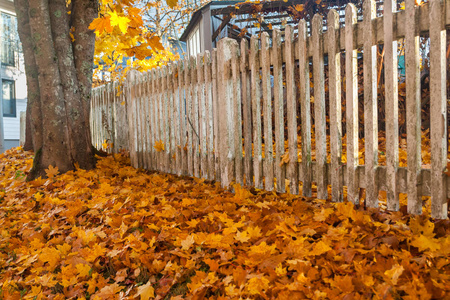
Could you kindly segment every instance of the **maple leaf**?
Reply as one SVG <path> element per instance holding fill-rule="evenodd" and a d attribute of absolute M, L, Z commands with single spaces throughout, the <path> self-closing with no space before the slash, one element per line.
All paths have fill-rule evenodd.
<path fill-rule="evenodd" d="M 110 22 L 111 26 L 119 26 L 119 28 L 124 35 L 127 32 L 128 24 L 130 21 L 130 19 L 126 17 L 118 16 L 116 11 L 112 11 L 111 13 L 110 11 Z"/>
<path fill-rule="evenodd" d="M 113 29 L 113 28 L 111 25 L 111 23 L 110 16 L 104 16 L 106 17 L 97 18 L 92 21 L 89 27 L 90 30 L 95 30 L 97 36 L 98 36 L 104 31 L 106 31 L 108 33 L 112 33 Z"/>
<path fill-rule="evenodd" d="M 330 247 L 325 243 L 322 241 L 318 241 L 320 242 L 316 243 L 310 253 L 312 255 L 318 256 L 323 254 L 331 250 L 331 247 Z"/>
<path fill-rule="evenodd" d="M 91 268 L 90 266 L 86 264 L 81 264 L 81 263 L 76 265 L 76 268 L 78 272 L 78 276 L 81 277 L 89 276 L 90 274 L 89 275 Z"/>
<path fill-rule="evenodd" d="M 262 293 L 265 290 L 269 288 L 269 286 L 270 280 L 265 277 L 253 277 L 255 278 L 251 278 L 248 282 L 247 288 L 250 294 L 253 295 L 258 295 Z"/>
<path fill-rule="evenodd" d="M 177 4 L 178 0 L 166 0 L 167 5 L 171 8 L 174 8 Z"/>
<path fill-rule="evenodd" d="M 195 243 L 194 239 L 194 235 L 190 235 L 187 237 L 181 242 L 182 250 L 187 250 Z"/>
<path fill-rule="evenodd" d="M 48 178 L 53 178 L 55 176 L 59 173 L 58 167 L 53 167 L 51 164 L 45 171 Z"/>
<path fill-rule="evenodd" d="M 161 152 L 164 151 L 164 143 L 160 140 L 161 141 L 156 141 L 154 147 L 155 148 L 157 152 Z"/>
<path fill-rule="evenodd" d="M 398 281 L 399 276 L 400 277 L 404 270 L 404 268 L 402 265 L 396 264 L 391 268 L 391 269 L 384 272 L 385 275 L 391 280 L 394 285 L 396 285 Z"/>
<path fill-rule="evenodd" d="M 140 299 L 143 300 L 147 300 L 155 297 L 154 293 L 154 289 L 149 280 L 146 284 L 139 287 L 138 286 L 138 291 L 135 296 L 136 297 L 140 296 Z"/>
<path fill-rule="evenodd" d="M 243 232 L 237 231 L 236 234 L 235 239 L 240 242 L 242 243 L 246 243 L 246 242 L 251 239 L 250 238 L 247 232 L 248 231 L 241 231 Z"/>

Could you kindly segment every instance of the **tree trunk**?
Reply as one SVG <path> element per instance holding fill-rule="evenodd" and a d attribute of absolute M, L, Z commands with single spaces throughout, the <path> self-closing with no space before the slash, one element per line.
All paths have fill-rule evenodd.
<path fill-rule="evenodd" d="M 56 167 L 63 173 L 73 169 L 78 166 L 84 169 L 92 169 L 95 165 L 95 159 L 91 143 L 89 123 L 89 108 L 95 36 L 87 27 L 97 15 L 98 2 L 93 0 L 72 0 L 72 10 L 80 7 L 85 9 L 81 24 L 79 18 L 82 12 L 68 14 L 65 0 L 16 0 L 15 3 L 18 20 L 19 35 L 22 42 L 24 54 L 28 88 L 28 107 L 27 112 L 30 120 L 31 134 L 35 156 L 33 168 L 29 175 L 28 179 L 33 179 L 39 176 L 46 176 L 45 171 L 50 165 Z M 71 25 L 75 33 L 75 41 L 70 37 Z M 82 55 L 78 54 L 82 50 Z"/>

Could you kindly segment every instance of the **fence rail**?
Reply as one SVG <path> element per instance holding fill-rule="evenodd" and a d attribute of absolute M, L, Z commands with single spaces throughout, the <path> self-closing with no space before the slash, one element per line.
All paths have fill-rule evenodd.
<path fill-rule="evenodd" d="M 450 195 L 450 185 L 446 174 L 447 158 L 447 87 L 446 28 L 450 23 L 450 1 L 432 0 L 420 6 L 415 6 L 415 0 L 406 0 L 405 10 L 395 12 L 396 2 L 391 0 L 384 1 L 384 16 L 376 19 L 374 0 L 367 0 L 363 6 L 363 22 L 356 23 L 356 9 L 351 3 L 346 7 L 345 27 L 339 27 L 339 15 L 332 9 L 326 18 L 327 29 L 324 33 L 323 16 L 315 15 L 310 25 L 301 20 L 296 28 L 287 25 L 284 36 L 275 28 L 271 41 L 266 33 L 240 42 L 226 38 L 220 41 L 217 49 L 144 73 L 130 72 L 123 94 L 118 95 L 112 84 L 94 89 L 91 110 L 91 122 L 94 144 L 100 147 L 104 140 L 112 141 L 114 150 L 129 149 L 133 166 L 220 181 L 224 187 L 234 182 L 262 189 L 284 192 L 287 178 L 290 193 L 311 196 L 313 182 L 317 187 L 317 198 L 327 199 L 330 184 L 332 201 L 342 201 L 346 185 L 348 200 L 358 204 L 361 187 L 366 190 L 365 205 L 377 208 L 379 191 L 386 191 L 388 210 L 399 210 L 399 193 L 408 193 L 408 213 L 418 214 L 422 213 L 422 196 L 431 196 L 431 213 L 434 218 L 447 218 L 447 199 Z M 431 168 L 423 168 L 421 154 L 421 104 L 419 35 L 429 34 L 431 123 Z M 399 167 L 399 138 L 397 42 L 405 38 L 407 153 L 407 167 Z M 384 43 L 386 164 L 379 164 L 377 68 L 376 47 Z M 364 165 L 359 165 L 358 52 L 361 47 L 363 56 L 364 98 Z M 343 163 L 343 132 L 345 128 L 346 163 Z M 340 109 L 345 103 L 345 123 Z"/>

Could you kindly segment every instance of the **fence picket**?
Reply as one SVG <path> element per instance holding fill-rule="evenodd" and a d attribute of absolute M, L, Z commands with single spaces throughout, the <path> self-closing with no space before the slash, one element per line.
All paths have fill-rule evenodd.
<path fill-rule="evenodd" d="M 205 135 L 206 143 L 204 151 L 205 151 L 206 163 L 206 178 L 212 181 L 214 172 L 213 171 L 214 162 L 212 154 L 213 152 L 213 140 L 214 136 L 213 131 L 213 119 L 212 98 L 211 65 L 211 56 L 209 51 L 205 51 L 204 61 L 205 65 L 204 71 L 205 85 Z"/>
<path fill-rule="evenodd" d="M 213 111 L 212 76 L 212 63 L 211 54 L 208 50 L 205 53 L 205 69 L 206 91 L 206 103 L 207 107 L 206 111 L 207 119 L 206 129 L 207 141 L 207 163 L 208 167 L 207 178 L 210 180 L 214 179 L 214 129 L 213 125 L 214 119 Z"/>
<path fill-rule="evenodd" d="M 233 54 L 231 58 L 232 75 L 233 95 L 233 102 L 232 106 L 234 110 L 233 115 L 234 118 L 232 122 L 234 124 L 234 128 L 233 132 L 234 138 L 235 176 L 235 180 L 237 184 L 243 185 L 243 155 L 242 132 L 242 114 L 241 91 L 240 68 L 239 46 L 236 44 L 233 49 Z"/>
<path fill-rule="evenodd" d="M 192 65 L 191 74 L 191 102 L 192 100 L 191 107 L 192 107 L 190 117 L 190 124 L 192 127 L 193 132 L 192 139 L 193 146 L 192 150 L 193 160 L 193 169 L 194 171 L 193 176 L 200 177 L 199 154 L 199 144 L 200 140 L 198 124 L 198 92 L 199 86 L 197 76 L 197 62 L 196 57 L 192 56 L 191 59 L 191 67 Z"/>
<path fill-rule="evenodd" d="M 214 120 L 213 125 L 213 129 L 215 138 L 214 139 L 214 164 L 215 176 L 214 178 L 218 181 L 220 181 L 220 174 L 219 153 L 219 138 L 218 140 L 219 132 L 219 128 L 218 123 L 220 119 L 220 114 L 218 107 L 218 99 L 219 95 L 218 86 L 218 81 L 217 74 L 218 76 L 217 57 L 217 49 L 214 49 L 211 55 L 211 59 L 212 61 L 211 65 L 212 71 L 212 89 L 213 111 Z"/>
<path fill-rule="evenodd" d="M 431 110 L 430 114 L 431 122 L 431 195 L 432 199 L 431 204 L 431 217 L 441 219 L 447 218 L 447 195 L 446 176 L 444 172 L 447 164 L 447 111 L 446 78 L 446 31 L 442 24 L 442 9 L 440 0 L 430 0 L 430 84 L 430 92 Z"/>
<path fill-rule="evenodd" d="M 242 96 L 243 116 L 244 132 L 243 130 L 244 140 L 244 151 L 245 155 L 244 160 L 244 171 L 245 183 L 248 187 L 253 185 L 252 155 L 252 119 L 251 112 L 252 114 L 251 99 L 250 79 L 249 64 L 249 52 L 248 41 L 242 38 L 240 51 L 241 55 L 241 88 Z"/>
<path fill-rule="evenodd" d="M 182 160 L 181 164 L 181 168 L 180 175 L 188 175 L 188 163 L 186 147 L 187 147 L 187 133 L 186 114 L 187 110 L 186 108 L 187 94 L 186 83 L 185 78 L 188 66 L 187 60 L 182 60 L 179 65 L 180 65 L 179 83 L 180 91 L 180 138 L 181 146 L 180 144 L 181 160 Z"/>
<path fill-rule="evenodd" d="M 261 129 L 261 104 L 260 97 L 261 99 L 260 82 L 260 65 L 259 42 L 256 36 L 252 36 L 250 42 L 250 56 L 251 82 L 251 90 L 253 118 L 253 139 L 254 153 L 253 157 L 254 167 L 254 183 L 256 188 L 261 189 L 263 188 L 262 152 Z"/>
<path fill-rule="evenodd" d="M 376 63 L 376 47 L 373 43 L 374 32 L 373 31 L 372 20 L 376 17 L 375 0 L 366 0 L 364 3 L 364 37 L 364 51 L 363 55 L 364 75 L 364 120 L 365 142 L 365 165 L 366 187 L 366 205 L 369 207 L 378 207 L 378 187 L 376 175 L 376 171 L 378 160 L 378 133 L 377 106 Z"/>
<path fill-rule="evenodd" d="M 348 3 L 345 12 L 345 47 L 346 52 L 345 59 L 346 67 L 345 71 L 346 77 L 346 122 L 347 166 L 347 194 L 348 200 L 355 204 L 359 204 L 359 185 L 356 171 L 358 164 L 358 94 L 357 71 L 357 52 L 354 48 L 354 27 L 357 22 L 356 8 L 352 3 Z"/>
<path fill-rule="evenodd" d="M 274 165 L 277 185 L 277 192 L 284 193 L 285 191 L 285 178 L 286 174 L 284 166 L 281 165 L 281 159 L 285 152 L 284 145 L 284 113 L 283 78 L 281 42 L 281 33 L 278 29 L 274 29 L 272 33 L 273 34 L 272 41 L 273 45 L 272 50 L 272 59 L 274 83 L 274 98 L 275 132 L 275 167 Z"/>
<path fill-rule="evenodd" d="M 270 42 L 268 32 L 263 32 L 261 35 L 261 67 L 263 108 L 264 122 L 264 173 L 265 191 L 272 191 L 274 187 L 274 171 L 273 148 L 273 144 L 272 109 L 272 94 L 271 75 Z"/>
<path fill-rule="evenodd" d="M 154 153 L 155 151 L 154 147 L 155 137 L 155 130 L 154 121 L 155 123 L 154 114 L 154 98 L 155 100 L 154 85 L 155 73 L 153 70 L 148 72 L 148 80 L 147 84 L 148 92 L 148 106 L 149 128 L 149 146 L 148 144 L 149 149 L 150 165 L 149 170 L 155 170 L 155 157 Z"/>
<path fill-rule="evenodd" d="M 317 196 L 318 199 L 328 199 L 326 168 L 326 121 L 324 77 L 324 57 L 323 34 L 323 17 L 317 14 L 313 17 L 312 24 L 312 45 L 315 49 L 313 57 L 314 99 L 315 123 L 315 139 L 316 161 L 317 165 L 316 170 Z"/>
<path fill-rule="evenodd" d="M 302 183 L 303 196 L 311 198 L 312 192 L 311 188 L 312 176 L 311 140 L 311 120 L 310 116 L 311 112 L 310 103 L 311 103 L 310 96 L 310 81 L 309 60 L 307 46 L 307 32 L 306 21 L 302 19 L 298 25 L 298 32 L 299 62 L 300 86 L 301 117 L 301 139 L 302 161 L 302 179 L 301 177 Z"/>
<path fill-rule="evenodd" d="M 200 169 L 202 178 L 207 178 L 207 168 L 206 145 L 207 141 L 206 130 L 206 104 L 205 73 L 205 62 L 203 53 L 197 56 L 197 72 L 198 84 L 198 102 L 199 110 L 198 108 L 199 116 L 199 125 L 200 147 Z"/>
<path fill-rule="evenodd" d="M 298 141 L 297 126 L 297 105 L 294 66 L 295 68 L 294 51 L 294 34 L 292 26 L 288 25 L 285 30 L 285 41 L 286 81 L 287 111 L 288 141 L 289 162 L 287 168 L 287 178 L 289 179 L 290 185 L 289 184 L 291 194 L 298 194 L 299 190 L 298 175 L 298 166 L 297 145 Z"/>
<path fill-rule="evenodd" d="M 187 58 L 185 62 L 185 82 L 186 112 L 186 118 L 187 140 L 187 175 L 193 176 L 194 172 L 193 159 L 193 128 L 191 122 L 192 100 L 192 88 L 191 81 L 192 77 L 190 75 L 192 71 L 193 66 L 191 58 Z"/>
<path fill-rule="evenodd" d="M 175 112 L 176 108 L 175 104 L 176 94 L 174 82 L 176 71 L 176 66 L 173 62 L 167 66 L 170 73 L 168 77 L 169 93 L 169 102 L 168 106 L 169 112 L 169 116 L 168 123 L 170 140 L 169 157 L 169 164 L 171 173 L 175 173 L 176 167 L 175 161 L 176 157 L 175 151 L 176 147 L 175 133 L 176 127 L 176 122 L 175 118 L 176 114 Z"/>
<path fill-rule="evenodd" d="M 164 121 L 163 117 L 164 99 L 163 76 L 163 72 L 162 68 L 158 68 L 158 85 L 157 83 L 158 89 L 158 116 L 157 120 L 158 120 L 159 141 L 164 144 Z M 159 153 L 158 154 L 158 171 L 163 171 L 164 169 L 164 161 L 165 159 L 164 150 L 160 149 Z"/>
<path fill-rule="evenodd" d="M 385 45 L 385 78 L 386 124 L 385 128 L 386 134 L 386 160 L 387 170 L 386 174 L 387 196 L 387 208 L 390 210 L 399 210 L 399 195 L 396 182 L 399 160 L 398 113 L 398 66 L 397 51 L 398 47 L 397 42 L 394 38 L 393 27 L 393 14 L 396 10 L 397 0 L 385 0 L 384 5 L 384 23 Z"/>
<path fill-rule="evenodd" d="M 339 27 L 339 16 L 336 10 L 331 9 L 328 14 L 327 18 L 328 30 L 328 55 L 329 75 L 330 127 L 330 143 L 331 165 L 331 177 L 332 199 L 335 202 L 343 202 L 343 179 L 341 175 L 342 140 L 341 93 L 341 67 L 340 56 L 341 54 L 337 45 L 339 36 L 337 34 Z"/>

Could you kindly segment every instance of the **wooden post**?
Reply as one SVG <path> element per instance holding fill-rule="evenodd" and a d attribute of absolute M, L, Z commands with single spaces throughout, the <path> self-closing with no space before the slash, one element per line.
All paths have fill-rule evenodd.
<path fill-rule="evenodd" d="M 192 102 L 191 121 L 193 128 L 194 133 L 193 140 L 193 151 L 194 159 L 193 157 L 194 171 L 194 176 L 198 178 L 200 177 L 200 161 L 199 148 L 200 140 L 199 119 L 199 94 L 198 90 L 200 89 L 200 82 L 198 76 L 197 78 L 198 73 L 197 68 L 199 67 L 195 58 L 196 57 L 192 57 L 193 59 L 193 67 L 191 71 L 192 91 Z"/>
<path fill-rule="evenodd" d="M 214 161 L 215 179 L 220 182 L 220 172 L 219 149 L 219 126 L 220 116 L 218 107 L 219 103 L 219 99 L 218 72 L 217 49 L 213 49 L 211 56 L 212 80 L 212 89 L 213 111 L 213 120 L 214 142 Z"/>
<path fill-rule="evenodd" d="M 330 142 L 331 164 L 331 176 L 332 198 L 334 202 L 343 202 L 343 179 L 341 175 L 342 137 L 342 120 L 341 116 L 342 112 L 341 107 L 341 70 L 340 51 L 337 45 L 339 38 L 338 32 L 339 30 L 339 16 L 336 10 L 331 9 L 328 14 L 327 18 L 328 30 L 328 54 L 329 76 L 330 122 Z"/>
<path fill-rule="evenodd" d="M 275 126 L 275 144 L 276 148 L 275 159 L 275 172 L 277 183 L 277 191 L 281 193 L 285 193 L 285 168 L 280 165 L 281 161 L 281 158 L 284 154 L 284 112 L 283 79 L 281 41 L 281 34 L 278 29 L 274 29 L 272 40 L 273 44 L 272 51 L 272 58 L 274 82 L 274 104 Z"/>
<path fill-rule="evenodd" d="M 358 101 L 357 66 L 357 52 L 354 48 L 354 28 L 357 22 L 356 8 L 353 4 L 349 3 L 345 10 L 345 47 L 346 53 L 345 57 L 346 67 L 346 122 L 347 128 L 346 132 L 347 140 L 347 192 L 348 200 L 355 204 L 359 204 L 359 183 L 356 171 L 358 164 Z"/>
<path fill-rule="evenodd" d="M 212 180 L 214 179 L 214 136 L 213 125 L 214 119 L 213 112 L 213 106 L 212 83 L 212 64 L 211 55 L 209 51 L 205 51 L 205 80 L 206 98 L 205 102 L 206 108 L 206 135 L 207 143 L 205 151 L 206 151 L 207 163 L 207 179 Z"/>
<path fill-rule="evenodd" d="M 430 0 L 430 72 L 431 128 L 431 193 L 432 200 L 431 207 L 431 217 L 438 219 L 443 219 L 447 218 L 447 195 L 446 176 L 444 173 L 447 163 L 447 106 L 446 83 L 446 31 L 443 25 L 441 0 Z"/>
<path fill-rule="evenodd" d="M 204 54 L 198 54 L 197 58 L 198 84 L 199 121 L 200 150 L 200 169 L 202 178 L 207 178 L 207 165 L 206 146 L 207 142 L 206 127 L 206 112 L 207 108 L 206 101 L 205 78 L 205 67 Z"/>
<path fill-rule="evenodd" d="M 250 54 L 251 86 L 251 90 L 253 118 L 253 142 L 254 150 L 253 148 L 254 155 L 253 159 L 254 165 L 254 183 L 256 188 L 263 189 L 262 151 L 261 130 L 261 104 L 260 97 L 261 99 L 260 82 L 260 67 L 259 42 L 257 36 L 252 36 L 250 42 Z"/>
<path fill-rule="evenodd" d="M 238 45 L 236 41 L 228 38 L 225 38 L 219 41 L 218 47 L 219 57 L 218 55 L 219 79 L 219 83 L 220 87 L 219 91 L 218 108 L 222 116 L 222 117 L 219 121 L 219 150 L 221 169 L 221 182 L 223 187 L 228 187 L 234 178 L 235 144 L 234 132 L 235 128 L 234 107 L 235 103 L 234 94 L 234 90 L 232 74 L 232 57 L 238 55 Z"/>
<path fill-rule="evenodd" d="M 398 75 L 397 42 L 394 38 L 393 31 L 393 14 L 396 10 L 397 4 L 397 0 L 385 0 L 384 5 L 384 14 L 385 56 L 384 60 L 385 66 L 385 80 L 386 122 L 385 126 L 386 130 L 386 156 L 387 168 L 386 175 L 387 197 L 387 208 L 390 210 L 399 210 L 399 195 L 396 182 L 399 160 L 398 127 Z M 413 28 L 416 28 L 414 23 Z"/>
<path fill-rule="evenodd" d="M 295 65 L 294 58 L 294 35 L 292 26 L 288 25 L 285 30 L 285 43 L 286 77 L 287 112 L 288 139 L 289 149 L 289 161 L 287 169 L 287 177 L 290 182 L 290 194 L 299 194 L 298 171 L 298 165 L 297 146 L 298 142 L 297 127 L 297 107 L 296 90 L 294 74 L 294 69 Z"/>
<path fill-rule="evenodd" d="M 307 197 L 311 197 L 312 193 L 311 189 L 312 175 L 311 141 L 311 115 L 310 101 L 311 103 L 310 94 L 310 79 L 309 62 L 307 44 L 307 31 L 306 22 L 303 18 L 299 23 L 298 28 L 298 33 L 299 43 L 298 41 L 299 61 L 300 87 L 301 117 L 301 132 L 302 168 L 302 174 L 303 196 Z"/>
<path fill-rule="evenodd" d="M 243 116 L 244 132 L 243 130 L 244 140 L 244 150 L 245 154 L 244 161 L 244 169 L 245 183 L 248 187 L 253 185 L 252 155 L 252 118 L 251 97 L 249 63 L 249 52 L 248 41 L 245 39 L 241 39 L 241 74 L 242 96 Z"/>
<path fill-rule="evenodd" d="M 175 64 L 173 66 L 173 79 L 172 77 L 174 90 L 173 106 L 172 111 L 173 109 L 173 124 L 174 128 L 173 133 L 174 131 L 173 150 L 173 154 L 175 158 L 174 163 L 174 173 L 181 176 L 181 155 L 180 151 L 181 146 L 180 137 L 180 94 L 181 89 L 179 84 L 180 72 L 180 67 L 181 59 Z"/>
<path fill-rule="evenodd" d="M 186 118 L 187 140 L 187 175 L 193 176 L 194 172 L 193 159 L 193 130 L 191 121 L 192 101 L 192 90 L 191 81 L 192 77 L 190 75 L 191 71 L 193 67 L 193 60 L 189 58 L 186 58 L 185 65 L 185 86 L 186 108 Z"/>
<path fill-rule="evenodd" d="M 233 120 L 234 128 L 233 132 L 235 151 L 234 149 L 235 160 L 234 158 L 235 166 L 235 181 L 242 186 L 244 182 L 243 177 L 243 156 L 242 133 L 242 106 L 241 91 L 240 68 L 240 63 L 239 46 L 240 45 L 236 44 L 237 49 L 233 49 L 231 60 L 232 73 L 233 97 L 233 102 L 232 106 L 234 110 L 233 115 L 234 119 Z"/>
<path fill-rule="evenodd" d="M 378 160 L 378 144 L 377 99 L 376 47 L 373 43 L 373 38 L 374 34 L 373 30 L 372 21 L 376 15 L 374 0 L 366 0 L 364 3 L 364 36 L 364 51 L 363 55 L 364 63 L 364 118 L 365 140 L 365 165 L 366 187 L 366 205 L 369 207 L 378 207 L 378 186 L 376 178 L 376 171 Z"/>
<path fill-rule="evenodd" d="M 270 40 L 267 32 L 262 32 L 261 37 L 261 52 L 262 84 L 263 110 L 264 120 L 264 162 L 265 190 L 272 191 L 274 187 L 274 169 L 273 146 L 272 112 L 272 89 L 270 72 L 271 68 L 270 49 Z"/>
<path fill-rule="evenodd" d="M 324 70 L 324 56 L 323 33 L 323 17 L 317 14 L 313 16 L 312 25 L 312 46 L 314 49 L 313 61 L 314 91 L 315 132 L 316 142 L 315 146 L 316 150 L 316 172 L 317 194 L 317 199 L 327 199 L 328 197 L 327 185 L 326 152 L 326 116 L 325 103 Z"/>
<path fill-rule="evenodd" d="M 407 210 L 409 214 L 422 214 L 422 198 L 417 184 L 420 173 L 422 160 L 421 157 L 421 101 L 420 78 L 420 39 L 416 32 L 417 16 L 415 6 L 415 0 L 406 0 L 405 6 L 406 12 L 406 20 L 405 55 L 406 79 L 406 107 L 407 113 L 406 117 L 407 123 L 407 160 L 408 172 L 407 178 L 408 194 L 408 199 Z"/>

